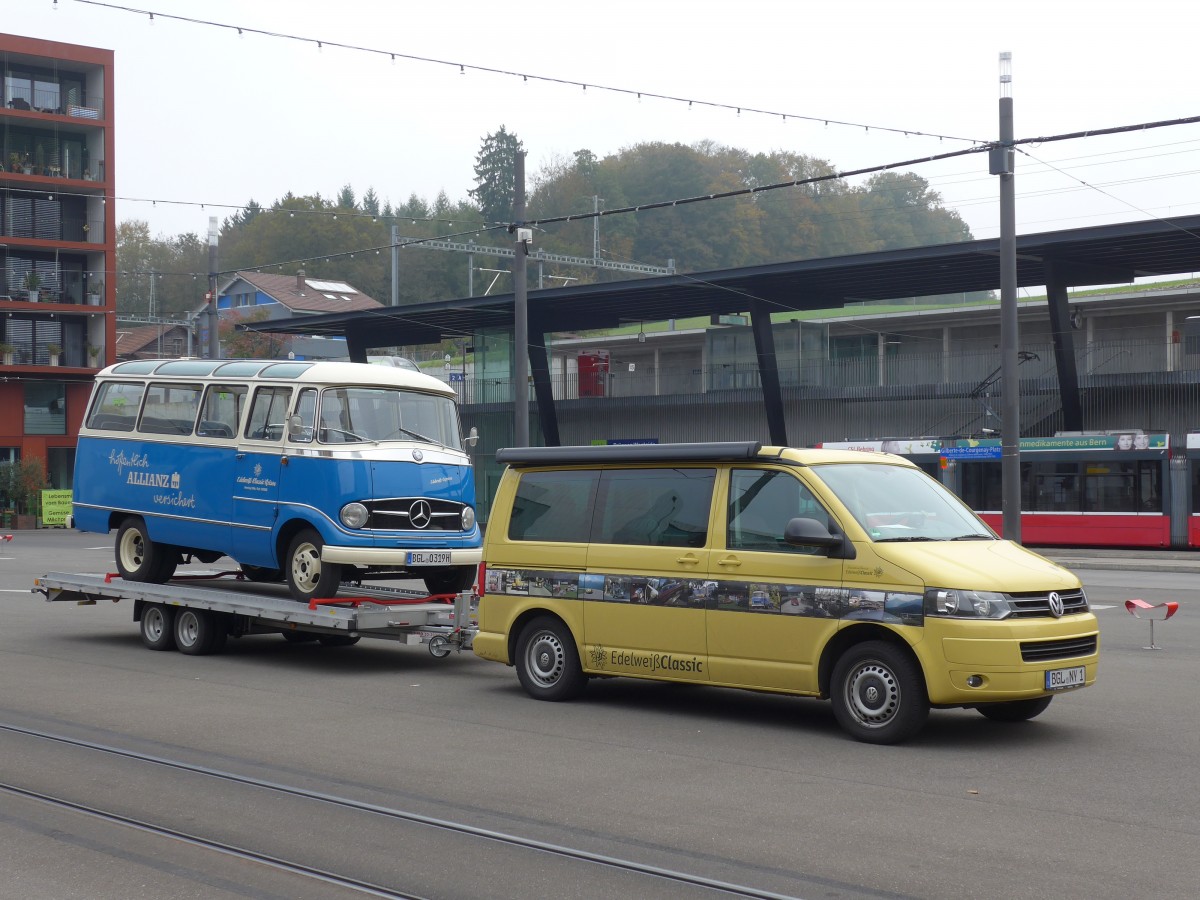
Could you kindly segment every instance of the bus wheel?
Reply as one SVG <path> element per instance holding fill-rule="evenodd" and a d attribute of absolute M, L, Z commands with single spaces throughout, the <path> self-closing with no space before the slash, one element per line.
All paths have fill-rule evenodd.
<path fill-rule="evenodd" d="M 176 612 L 174 624 L 174 633 L 175 643 L 180 652 L 189 655 L 206 655 L 218 651 L 224 643 L 226 636 L 221 619 L 210 611 L 185 608 Z"/>
<path fill-rule="evenodd" d="M 928 716 L 929 704 L 921 671 L 915 660 L 901 649 L 880 641 L 870 641 L 853 646 L 845 652 L 834 667 L 831 688 L 831 699 L 835 716 L 842 728 L 859 741 L 878 744 L 896 743 L 910 738 L 920 730 Z"/>
<path fill-rule="evenodd" d="M 158 545 L 148 535 L 144 520 L 139 517 L 129 517 L 122 522 L 117 532 L 115 544 L 115 559 L 117 568 L 122 578 L 128 581 L 159 583 L 166 582 L 174 572 L 177 553 L 174 548 Z"/>
<path fill-rule="evenodd" d="M 518 640 L 515 664 L 520 682 L 528 694 L 535 699 L 550 701 L 568 700 L 578 695 L 586 685 L 587 677 L 582 671 L 574 640 L 568 629 L 559 620 L 548 617 L 540 617 L 529 623 L 522 631 Z"/>
<path fill-rule="evenodd" d="M 424 576 L 425 585 L 430 594 L 456 594 L 471 587 L 474 582 L 477 570 L 477 566 L 468 566 L 466 567 L 457 567 L 428 574 Z"/>
<path fill-rule="evenodd" d="M 977 710 L 988 719 L 1001 722 L 1017 722 L 1026 721 L 1034 718 L 1046 710 L 1054 697 L 1048 696 L 1035 699 L 994 703 L 978 706 Z"/>
<path fill-rule="evenodd" d="M 162 651 L 175 649 L 174 629 L 174 608 L 160 604 L 150 603 L 144 605 L 141 610 L 140 621 L 141 638 L 144 645 L 151 650 Z"/>
<path fill-rule="evenodd" d="M 242 564 L 240 568 L 243 575 L 247 580 L 256 583 L 276 583 L 283 580 L 283 574 L 282 570 L 275 568 L 246 565 Z"/>
<path fill-rule="evenodd" d="M 292 540 L 288 553 L 286 571 L 289 589 L 294 599 L 306 603 L 315 598 L 331 598 L 336 595 L 340 582 L 341 566 L 337 564 L 323 563 L 321 559 L 322 538 L 314 529 L 304 529 Z"/>

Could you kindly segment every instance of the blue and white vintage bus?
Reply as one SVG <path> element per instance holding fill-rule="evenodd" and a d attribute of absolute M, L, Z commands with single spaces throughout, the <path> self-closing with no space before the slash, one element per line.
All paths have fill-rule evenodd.
<path fill-rule="evenodd" d="M 433 377 L 405 369 L 339 362 L 174 359 L 125 361 L 100 371 L 79 437 L 74 482 L 74 525 L 87 533 L 116 530 L 116 565 L 123 579 L 165 583 L 186 555 L 207 563 L 229 555 L 252 580 L 286 581 L 296 600 L 334 596 L 341 582 L 383 577 L 421 577 L 432 594 L 455 592 L 471 586 L 481 557 L 481 532 L 476 522 L 473 469 L 463 446 L 454 391 Z"/>

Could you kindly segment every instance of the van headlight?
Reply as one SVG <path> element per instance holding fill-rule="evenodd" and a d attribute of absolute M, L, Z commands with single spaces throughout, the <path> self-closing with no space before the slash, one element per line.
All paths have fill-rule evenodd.
<path fill-rule="evenodd" d="M 468 505 L 463 508 L 461 519 L 462 525 L 462 530 L 467 531 L 471 530 L 476 522 L 474 509 Z"/>
<path fill-rule="evenodd" d="M 367 508 L 361 503 L 355 502 L 344 505 L 340 512 L 340 518 L 342 523 L 349 528 L 360 528 L 367 522 L 369 515 Z"/>
<path fill-rule="evenodd" d="M 1007 598 L 1003 594 L 996 592 L 956 589 L 931 588 L 926 590 L 924 598 L 924 612 L 926 616 L 961 618 L 1003 619 L 1010 615 L 1012 610 Z"/>

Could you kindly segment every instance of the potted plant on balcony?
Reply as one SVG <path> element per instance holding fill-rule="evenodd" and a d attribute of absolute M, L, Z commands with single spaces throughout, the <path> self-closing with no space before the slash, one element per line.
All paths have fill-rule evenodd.
<path fill-rule="evenodd" d="M 97 279 L 94 281 L 89 281 L 87 292 L 87 304 L 95 306 L 103 305 L 104 287 L 104 283 L 103 279 Z M 85 236 L 87 227 L 85 224 Z"/>
<path fill-rule="evenodd" d="M 21 171 L 21 156 L 16 152 L 10 152 L 9 159 L 9 171 L 16 173 Z"/>
<path fill-rule="evenodd" d="M 0 359 L 5 366 L 11 366 L 13 363 L 13 356 L 16 348 L 13 344 L 0 342 Z"/>
<path fill-rule="evenodd" d="M 49 360 L 49 364 L 52 366 L 58 366 L 60 363 L 60 356 L 63 348 L 58 344 L 54 343 L 48 343 L 46 346 L 46 350 Z"/>
<path fill-rule="evenodd" d="M 101 355 L 104 349 L 99 346 L 88 344 L 87 351 L 89 366 L 95 368 L 100 366 L 101 362 Z"/>
<path fill-rule="evenodd" d="M 35 271 L 31 271 L 26 275 L 24 286 L 28 293 L 28 300 L 31 302 L 38 302 L 41 280 Z"/>

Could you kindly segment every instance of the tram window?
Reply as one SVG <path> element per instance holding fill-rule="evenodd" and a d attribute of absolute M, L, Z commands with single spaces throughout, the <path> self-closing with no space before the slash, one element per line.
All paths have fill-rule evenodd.
<path fill-rule="evenodd" d="M 997 511 L 1002 510 L 1002 489 L 1001 462 L 977 462 L 961 462 L 961 496 L 964 502 L 974 510 Z"/>
<path fill-rule="evenodd" d="M 1137 491 L 1136 463 L 1099 463 L 1087 465 L 1084 484 L 1084 512 L 1134 512 L 1139 510 Z"/>
<path fill-rule="evenodd" d="M 1024 509 L 1032 511 L 1063 511 L 1078 512 L 1080 508 L 1080 482 L 1079 463 L 1044 462 L 1032 464 L 1032 482 L 1030 495 L 1022 505 Z M 1022 481 L 1028 486 L 1031 481 L 1027 478 Z"/>

